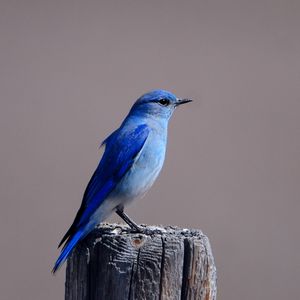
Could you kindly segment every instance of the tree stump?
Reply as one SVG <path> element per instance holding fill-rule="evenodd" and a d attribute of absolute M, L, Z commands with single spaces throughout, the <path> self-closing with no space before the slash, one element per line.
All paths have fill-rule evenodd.
<path fill-rule="evenodd" d="M 95 230 L 76 247 L 68 261 L 66 273 L 65 296 L 66 300 L 147 300 L 157 299 L 164 300 L 189 299 L 216 300 L 216 270 L 208 238 L 200 230 L 188 229 L 182 229 L 175 227 L 146 227 L 146 233 L 132 233 L 127 226 L 114 224 L 103 224 Z"/>

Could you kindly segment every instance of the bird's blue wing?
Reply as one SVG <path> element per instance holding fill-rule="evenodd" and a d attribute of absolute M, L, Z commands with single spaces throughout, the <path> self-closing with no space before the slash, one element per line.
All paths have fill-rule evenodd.
<path fill-rule="evenodd" d="M 64 237 L 59 245 L 63 244 L 65 240 L 70 239 L 78 229 L 88 223 L 89 219 L 104 200 L 126 173 L 131 166 L 144 145 L 149 134 L 150 129 L 147 125 L 143 124 L 129 130 L 119 129 L 113 133 L 103 142 L 105 145 L 105 150 L 102 158 L 87 187 L 84 194 L 81 206 L 72 225 Z"/>

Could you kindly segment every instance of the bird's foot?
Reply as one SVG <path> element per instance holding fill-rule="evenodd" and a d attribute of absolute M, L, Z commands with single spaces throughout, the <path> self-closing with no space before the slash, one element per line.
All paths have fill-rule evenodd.
<path fill-rule="evenodd" d="M 139 226 L 135 227 L 129 227 L 128 232 L 134 234 L 142 234 L 146 231 L 144 229 Z"/>

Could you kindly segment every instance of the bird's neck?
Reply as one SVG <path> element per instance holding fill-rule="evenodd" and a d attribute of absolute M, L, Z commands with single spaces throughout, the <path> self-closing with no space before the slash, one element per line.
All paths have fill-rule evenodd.
<path fill-rule="evenodd" d="M 148 126 L 154 129 L 158 129 L 164 131 L 164 130 L 167 131 L 168 125 L 168 120 L 167 120 L 163 118 L 159 118 L 150 114 L 130 114 L 125 118 L 124 123 L 138 125 L 146 124 Z"/>

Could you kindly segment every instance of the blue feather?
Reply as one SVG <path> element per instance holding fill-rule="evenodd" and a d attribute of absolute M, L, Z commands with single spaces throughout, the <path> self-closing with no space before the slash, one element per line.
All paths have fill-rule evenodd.
<path fill-rule="evenodd" d="M 65 261 L 71 252 L 77 244 L 79 240 L 80 240 L 83 238 L 83 234 L 82 230 L 80 230 L 76 232 L 76 233 L 68 243 L 63 249 L 60 255 L 55 263 L 54 268 L 53 266 L 52 273 L 54 274 L 60 267 Z"/>

